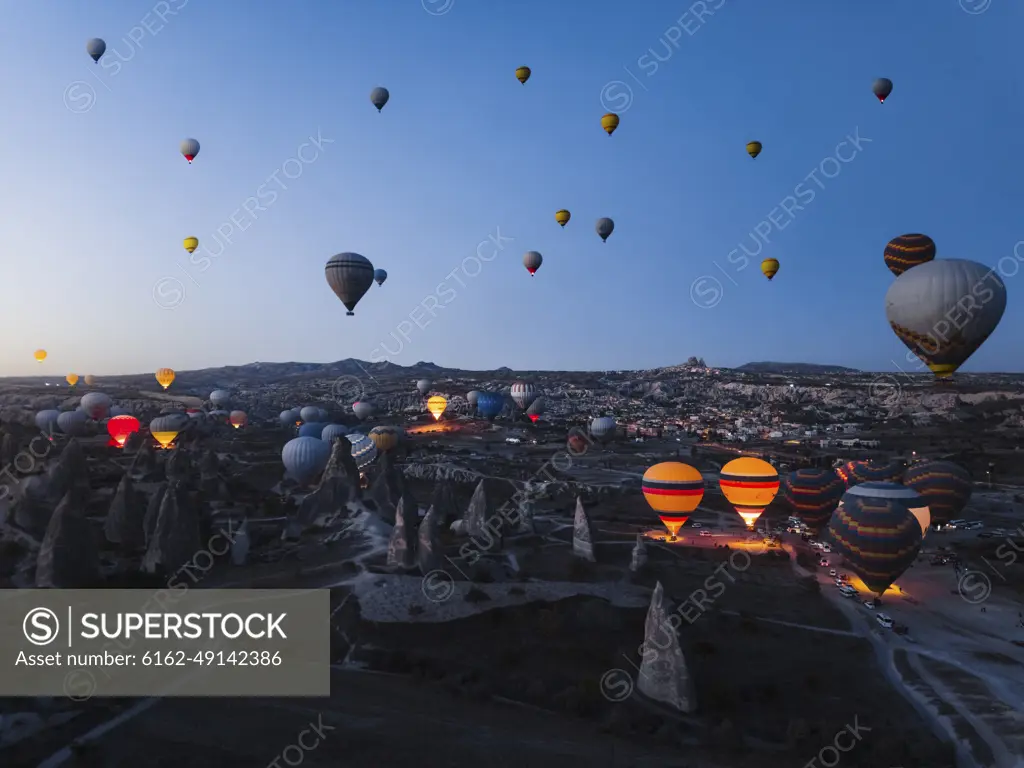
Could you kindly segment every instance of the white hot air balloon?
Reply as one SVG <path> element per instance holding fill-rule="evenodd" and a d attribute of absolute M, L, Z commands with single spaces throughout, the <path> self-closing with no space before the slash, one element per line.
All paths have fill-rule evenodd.
<path fill-rule="evenodd" d="M 180 152 L 191 165 L 193 160 L 198 154 L 200 150 L 200 144 L 195 138 L 187 138 L 182 141 L 180 145 Z"/>
<path fill-rule="evenodd" d="M 35 424 L 41 431 L 47 434 L 51 434 L 58 430 L 58 422 L 61 412 L 54 409 L 47 409 L 38 412 L 35 416 Z"/>
<path fill-rule="evenodd" d="M 82 436 L 86 431 L 86 427 L 88 420 L 87 414 L 83 411 L 79 410 L 60 413 L 57 420 L 57 425 L 60 431 L 66 435 L 71 436 Z"/>
<path fill-rule="evenodd" d="M 302 485 L 307 485 L 323 472 L 326 467 L 331 455 L 331 446 L 318 438 L 310 437 L 297 437 L 286 443 L 282 450 L 282 461 L 289 475 Z"/>
<path fill-rule="evenodd" d="M 477 406 L 477 400 L 479 396 L 480 392 L 476 390 L 473 390 L 467 393 L 467 401 L 469 404 L 470 408 L 475 410 Z"/>
<path fill-rule="evenodd" d="M 230 403 L 231 397 L 231 393 L 225 390 L 219 389 L 211 392 L 209 398 L 213 405 L 218 408 L 226 407 Z"/>
<path fill-rule="evenodd" d="M 80 401 L 82 410 L 86 413 L 89 418 L 99 422 L 108 416 L 111 404 L 111 400 L 106 394 L 99 392 L 90 392 L 83 396 Z"/>
<path fill-rule="evenodd" d="M 517 381 L 511 386 L 510 395 L 517 406 L 521 409 L 525 410 L 532 404 L 539 394 L 535 385 L 522 381 Z"/>
<path fill-rule="evenodd" d="M 431 389 L 432 383 L 429 379 L 422 379 L 417 382 L 416 386 L 417 390 L 421 395 L 425 396 Z"/>
<path fill-rule="evenodd" d="M 304 422 L 314 422 L 318 420 L 319 410 L 316 406 L 306 406 L 300 409 L 300 420 Z"/>
<path fill-rule="evenodd" d="M 374 412 L 374 407 L 372 403 L 367 401 L 357 401 L 352 406 L 353 411 L 357 418 L 364 420 L 372 416 Z"/>
<path fill-rule="evenodd" d="M 614 418 L 609 416 L 601 416 L 593 419 L 590 426 L 590 433 L 597 439 L 602 441 L 610 438 L 615 435 L 616 423 Z"/>

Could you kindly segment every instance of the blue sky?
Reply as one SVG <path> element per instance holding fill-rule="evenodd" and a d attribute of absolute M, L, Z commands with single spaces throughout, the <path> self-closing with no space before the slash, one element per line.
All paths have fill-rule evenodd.
<path fill-rule="evenodd" d="M 558 11 L 542 1 L 414 0 L 246 4 L 112 0 L 92 6 L 66 1 L 23 5 L 2 27 L 7 111 L 0 125 L 5 291 L 0 374 L 127 373 L 282 360 L 390 359 L 403 365 L 423 360 L 467 368 L 598 369 L 670 365 L 696 354 L 719 366 L 773 358 L 891 371 L 907 354 L 884 320 L 884 294 L 893 279 L 880 258 L 887 239 L 905 232 L 928 232 L 943 256 L 973 259 L 995 267 L 1024 237 L 1024 186 L 1014 152 L 1024 113 L 1016 32 L 1024 21 L 1024 6 L 1003 0 L 972 16 L 956 0 L 758 3 L 707 0 L 715 14 L 698 19 L 686 3 L 586 2 Z M 727 257 L 802 181 L 856 131 L 869 140 L 804 209 L 775 219 L 762 254 L 744 270 Z M 1006 279 L 1010 302 L 1000 327 L 963 370 L 1023 371 L 1021 272 Z M 350 318 L 325 283 L 323 265 L 333 253 L 359 251 L 391 275 L 382 288 L 372 287 Z M 234 216 L 245 227 L 215 259 L 190 261 L 180 242 L 191 234 L 219 253 L 214 234 Z M 713 275 L 723 295 L 712 309 L 691 302 L 691 285 Z M 237 211 L 263 186 L 278 196 L 252 219 Z M 611 139 L 601 129 L 602 95 L 623 120 Z M 95 35 L 109 44 L 103 65 L 93 65 L 83 47 Z M 880 106 L 869 89 L 878 75 L 895 81 L 891 98 Z M 180 140 L 192 136 L 203 145 L 192 167 L 177 153 Z M 540 250 L 545 262 L 532 280 L 520 263 L 524 251 Z M 764 255 L 780 259 L 781 271 L 770 285 L 757 269 Z M 593 231 L 597 217 L 613 217 L 617 230 L 604 245 Z M 391 89 L 391 101 L 380 115 L 368 101 L 377 84 Z M 319 132 L 322 144 L 301 149 L 309 164 L 285 163 Z M 564 206 L 574 217 L 563 231 L 552 218 Z M 743 149 L 751 138 L 765 145 L 755 161 Z M 524 87 L 513 76 L 522 63 L 534 71 Z M 43 367 L 30 358 L 40 345 L 51 353 Z"/>

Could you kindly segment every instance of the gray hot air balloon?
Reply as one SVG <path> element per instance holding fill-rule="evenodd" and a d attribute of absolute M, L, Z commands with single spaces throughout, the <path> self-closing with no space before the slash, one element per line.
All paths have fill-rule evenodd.
<path fill-rule="evenodd" d="M 315 437 L 319 439 L 326 424 L 318 421 L 307 421 L 300 426 L 298 432 L 298 437 Z"/>
<path fill-rule="evenodd" d="M 320 439 L 326 443 L 331 444 L 341 437 L 343 437 L 348 434 L 348 428 L 342 425 L 336 424 L 328 424 L 322 429 Z"/>
<path fill-rule="evenodd" d="M 477 399 L 480 393 L 476 390 L 473 390 L 467 393 L 467 400 L 471 409 L 476 409 L 477 405 Z"/>
<path fill-rule="evenodd" d="M 38 412 L 35 416 L 35 424 L 41 431 L 47 434 L 51 434 L 58 429 L 58 421 L 61 412 L 54 409 L 46 409 Z"/>
<path fill-rule="evenodd" d="M 292 426 L 297 419 L 293 418 L 294 414 L 293 410 L 283 410 L 279 415 L 279 420 L 283 426 Z"/>
<path fill-rule="evenodd" d="M 302 485 L 307 485 L 317 477 L 326 467 L 331 455 L 331 446 L 318 438 L 312 437 L 297 437 L 286 443 L 282 450 L 282 461 L 288 473 Z"/>
<path fill-rule="evenodd" d="M 300 413 L 300 420 L 304 422 L 312 422 L 317 420 L 319 412 L 319 408 L 310 405 L 301 408 Z"/>
<path fill-rule="evenodd" d="M 77 410 L 60 413 L 57 420 L 57 426 L 62 433 L 71 436 L 78 436 L 85 433 L 88 416 L 84 411 Z"/>
<path fill-rule="evenodd" d="M 388 101 L 390 96 L 389 91 L 383 87 L 376 87 L 371 91 L 370 98 L 372 104 L 381 112 Z"/>
<path fill-rule="evenodd" d="M 363 420 L 373 415 L 374 407 L 372 403 L 365 401 L 357 401 L 352 406 L 353 411 L 357 418 Z"/>
<path fill-rule="evenodd" d="M 354 315 L 354 308 L 373 283 L 374 277 L 374 268 L 371 262 L 360 254 L 348 252 L 344 252 L 331 257 L 326 264 L 325 271 L 327 282 L 331 288 L 348 310 L 347 315 Z"/>
<path fill-rule="evenodd" d="M 231 399 L 231 393 L 225 390 L 219 389 L 212 392 L 209 397 L 210 401 L 218 408 L 227 406 Z"/>
<path fill-rule="evenodd" d="M 94 62 L 98 62 L 105 52 L 106 48 L 105 41 L 99 38 L 94 38 L 87 41 L 86 46 L 87 52 L 93 60 Z"/>
<path fill-rule="evenodd" d="M 326 409 L 318 407 L 317 410 L 317 414 L 316 421 L 327 423 L 330 419 L 330 414 Z"/>
<path fill-rule="evenodd" d="M 1007 300 L 1005 283 L 994 270 L 973 261 L 954 259 L 939 259 L 913 267 L 898 277 L 888 290 L 885 301 L 886 313 L 890 326 L 903 343 L 929 367 L 937 378 L 948 378 L 978 349 L 997 327 L 1003 315 Z"/>
<path fill-rule="evenodd" d="M 545 412 L 546 408 L 544 399 L 541 397 L 537 397 L 529 406 L 526 411 L 526 413 L 534 422 Z"/>
<path fill-rule="evenodd" d="M 374 272 L 374 279 L 377 283 L 379 287 L 386 281 L 388 274 L 384 269 L 377 268 Z"/>
<path fill-rule="evenodd" d="M 882 104 L 885 100 L 890 95 L 893 89 L 893 84 L 891 80 L 887 78 L 879 78 L 874 81 L 872 88 L 873 92 Z"/>
<path fill-rule="evenodd" d="M 611 218 L 604 217 L 606 218 L 600 218 L 596 223 L 596 231 L 603 241 L 607 241 L 607 239 L 612 233 L 614 229 L 614 223 Z"/>
<path fill-rule="evenodd" d="M 540 267 L 542 263 L 543 259 L 542 255 L 536 251 L 527 251 L 523 257 L 523 264 L 532 277 Z"/>
<path fill-rule="evenodd" d="M 193 160 L 198 154 L 200 150 L 200 144 L 195 138 L 187 138 L 180 143 L 180 152 L 191 165 Z"/>
<path fill-rule="evenodd" d="M 590 426 L 590 431 L 593 436 L 599 440 L 604 440 L 613 436 L 616 428 L 616 424 L 615 419 L 609 416 L 601 416 L 593 419 Z"/>
<path fill-rule="evenodd" d="M 106 394 L 98 392 L 91 392 L 81 397 L 81 407 L 88 417 L 96 421 L 100 421 L 107 417 L 111 404 L 111 400 Z"/>
<path fill-rule="evenodd" d="M 430 390 L 432 386 L 432 382 L 427 379 L 422 379 L 417 382 L 416 387 L 418 392 L 423 396 L 427 395 Z"/>

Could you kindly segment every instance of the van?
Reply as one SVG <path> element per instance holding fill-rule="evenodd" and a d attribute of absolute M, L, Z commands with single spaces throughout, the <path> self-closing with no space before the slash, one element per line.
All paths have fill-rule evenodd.
<path fill-rule="evenodd" d="M 840 593 L 847 598 L 853 598 L 857 596 L 857 590 L 853 587 L 849 585 L 845 585 L 839 588 Z"/>

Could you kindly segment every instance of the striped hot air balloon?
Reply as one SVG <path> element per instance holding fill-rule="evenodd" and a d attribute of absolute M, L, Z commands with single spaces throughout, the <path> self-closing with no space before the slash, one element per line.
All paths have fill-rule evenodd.
<path fill-rule="evenodd" d="M 848 488 L 865 482 L 901 483 L 905 472 L 905 464 L 899 460 L 894 460 L 885 462 L 870 460 L 867 461 L 855 461 L 849 462 L 844 466 L 845 472 L 844 479 Z"/>
<path fill-rule="evenodd" d="M 964 509 L 972 494 L 973 482 L 969 473 L 962 467 L 949 461 L 923 461 L 914 464 L 906 470 L 903 481 L 905 485 L 920 494 L 927 502 L 933 522 L 945 523 L 954 518 Z"/>
<path fill-rule="evenodd" d="M 936 255 L 936 246 L 933 240 L 927 235 L 914 233 L 898 236 L 889 241 L 884 250 L 884 261 L 889 270 L 897 277 L 908 269 L 933 260 Z"/>
<path fill-rule="evenodd" d="M 352 456 L 361 472 L 376 459 L 378 453 L 376 445 L 370 437 L 364 434 L 353 432 L 344 437 L 352 444 Z"/>
<path fill-rule="evenodd" d="M 704 491 L 704 482 L 700 472 L 690 465 L 678 462 L 663 462 L 650 467 L 645 473 L 642 480 L 642 490 L 647 501 L 670 533 L 670 541 L 675 541 L 679 530 L 686 522 L 691 514 L 697 507 L 702 499 Z"/>
<path fill-rule="evenodd" d="M 510 393 L 513 400 L 520 409 L 526 410 L 533 402 L 539 394 L 535 385 L 522 381 L 517 381 L 511 385 Z"/>
<path fill-rule="evenodd" d="M 842 555 L 851 569 L 858 575 L 869 589 L 880 596 L 914 561 L 920 549 L 923 537 L 921 524 L 906 504 L 908 499 L 899 497 L 895 491 L 906 490 L 895 484 L 869 482 L 857 486 L 846 493 L 831 519 L 828 527 L 835 551 Z"/>
<path fill-rule="evenodd" d="M 379 453 L 385 453 L 394 449 L 398 444 L 401 438 L 402 432 L 399 428 L 392 426 L 378 426 L 370 430 L 368 436 L 376 447 Z"/>
<path fill-rule="evenodd" d="M 610 416 L 603 416 L 592 419 L 590 426 L 590 433 L 594 438 L 603 443 L 613 438 L 616 430 L 616 422 L 614 418 Z"/>
<path fill-rule="evenodd" d="M 779 489 L 780 482 L 777 470 L 768 462 L 752 457 L 741 457 L 727 463 L 721 470 L 719 483 L 722 493 L 733 506 L 750 529 L 766 507 L 773 501 Z"/>
<path fill-rule="evenodd" d="M 826 525 L 846 491 L 846 486 L 842 478 L 832 469 L 804 468 L 790 473 L 785 479 L 781 487 L 783 497 L 799 518 L 816 534 Z"/>

